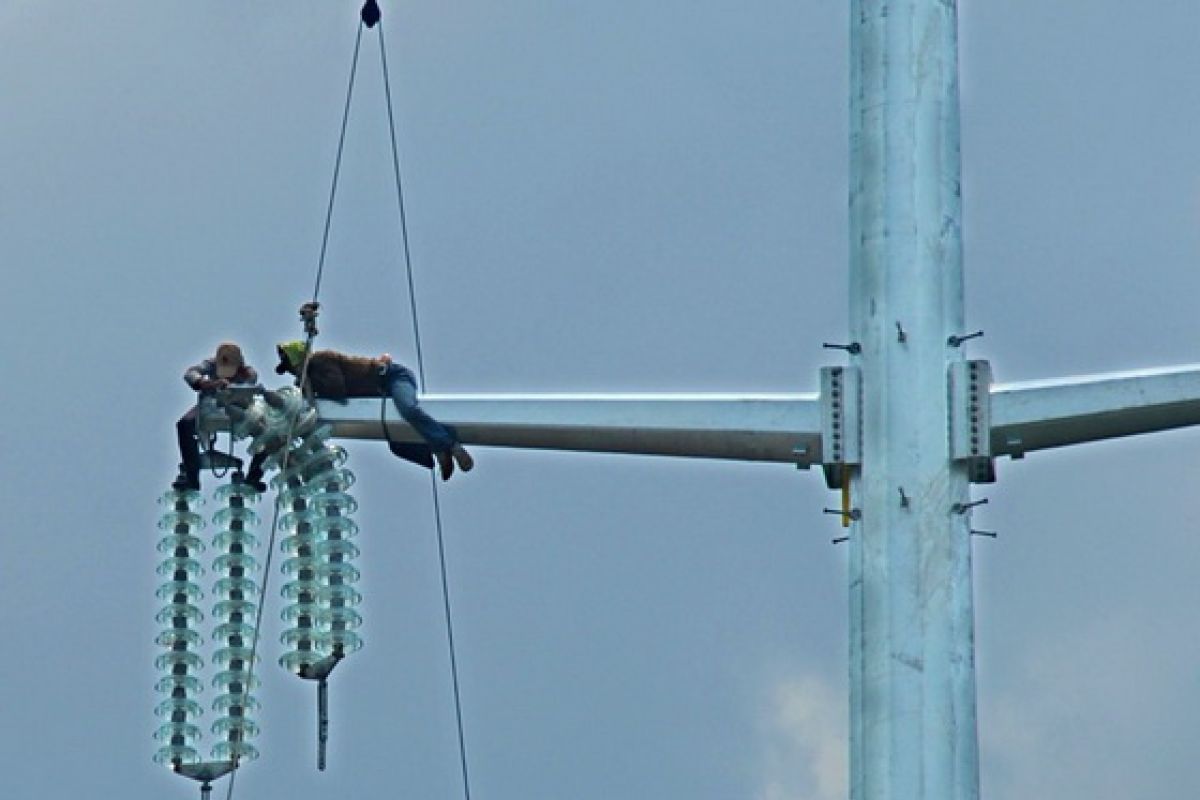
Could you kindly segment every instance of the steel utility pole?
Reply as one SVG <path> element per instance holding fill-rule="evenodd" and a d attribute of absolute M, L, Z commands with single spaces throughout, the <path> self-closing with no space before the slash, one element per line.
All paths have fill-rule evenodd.
<path fill-rule="evenodd" d="M 846 364 L 821 369 L 819 395 L 588 395 L 426 396 L 422 401 L 434 416 L 456 425 L 468 444 L 772 461 L 822 467 L 829 487 L 843 490 L 850 549 L 850 783 L 852 800 L 972 800 L 979 797 L 969 483 L 994 481 L 994 457 L 1200 423 L 1200 368 L 1193 366 L 1023 384 L 993 385 L 987 361 L 965 360 L 963 305 L 956 3 L 952 0 L 851 0 L 850 322 Z M 322 403 L 321 412 L 340 437 L 382 438 L 377 401 L 360 400 L 344 406 Z M 413 432 L 397 419 L 387 422 L 392 438 L 413 440 Z"/>
<path fill-rule="evenodd" d="M 861 371 L 861 467 L 847 470 L 862 515 L 850 537 L 851 798 L 978 798 L 979 791 L 975 701 L 973 604 L 970 533 L 967 464 L 952 458 L 948 421 L 952 413 L 947 382 L 951 366 L 964 360 L 957 338 L 964 334 L 956 7 L 942 0 L 852 0 L 851 11 L 850 323 L 857 351 L 850 359 Z"/>

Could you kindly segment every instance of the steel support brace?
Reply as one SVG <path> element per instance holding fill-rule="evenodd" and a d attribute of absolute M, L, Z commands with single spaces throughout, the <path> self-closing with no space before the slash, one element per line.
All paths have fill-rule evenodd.
<path fill-rule="evenodd" d="M 950 429 L 952 458 L 966 465 L 970 481 L 976 483 L 990 483 L 995 481 L 995 472 L 991 449 L 991 365 L 985 360 L 962 361 L 950 364 Z"/>
<path fill-rule="evenodd" d="M 822 465 L 827 486 L 831 489 L 842 489 L 847 467 L 860 465 L 861 461 L 861 431 L 860 414 L 861 380 L 860 371 L 856 366 L 844 367 L 825 367 L 820 370 L 821 392 L 821 419 Z"/>

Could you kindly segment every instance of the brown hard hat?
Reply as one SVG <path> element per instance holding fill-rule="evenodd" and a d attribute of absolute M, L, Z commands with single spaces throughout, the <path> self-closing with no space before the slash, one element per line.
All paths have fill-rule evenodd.
<path fill-rule="evenodd" d="M 226 379 L 234 377 L 244 364 L 243 354 L 239 346 L 232 342 L 223 342 L 217 347 L 215 359 L 217 376 Z"/>

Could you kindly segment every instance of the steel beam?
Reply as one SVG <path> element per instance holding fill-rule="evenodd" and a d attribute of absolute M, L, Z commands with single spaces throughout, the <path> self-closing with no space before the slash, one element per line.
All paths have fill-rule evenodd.
<path fill-rule="evenodd" d="M 1200 365 L 1183 366 L 1058 379 L 994 385 L 991 392 L 991 445 L 993 454 L 1019 458 L 1032 451 L 1200 424 Z"/>
<path fill-rule="evenodd" d="M 420 405 L 438 420 L 456 427 L 463 443 L 490 446 L 785 462 L 807 467 L 821 460 L 821 427 L 817 396 L 810 394 L 727 395 L 710 394 L 562 395 L 424 395 Z M 402 421 L 390 401 L 358 399 L 342 403 L 319 401 L 320 417 L 333 425 L 335 437 L 368 439 L 385 438 L 384 425 L 393 441 L 416 441 L 416 434 Z"/>

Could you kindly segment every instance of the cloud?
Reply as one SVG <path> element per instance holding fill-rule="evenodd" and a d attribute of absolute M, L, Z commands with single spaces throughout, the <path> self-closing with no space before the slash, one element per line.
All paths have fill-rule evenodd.
<path fill-rule="evenodd" d="M 1176 702 L 1184 702 L 1192 670 L 1161 652 L 1153 623 L 1135 614 L 1118 612 L 1033 641 L 1007 667 L 1011 673 L 996 680 L 1003 688 L 981 698 L 980 731 L 984 794 L 997 800 L 1011 800 L 1037 796 L 1073 800 L 1094 797 L 1158 797 L 1156 788 L 1195 782 L 1192 775 L 1169 774 L 1167 761 L 1159 763 L 1152 747 L 1148 753 L 1142 741 L 1154 737 Z"/>
<path fill-rule="evenodd" d="M 772 689 L 764 718 L 764 759 L 762 784 L 757 795 L 757 800 L 844 800 L 848 794 L 847 704 L 843 695 L 826 682 L 811 676 L 800 676 L 783 681 Z"/>

